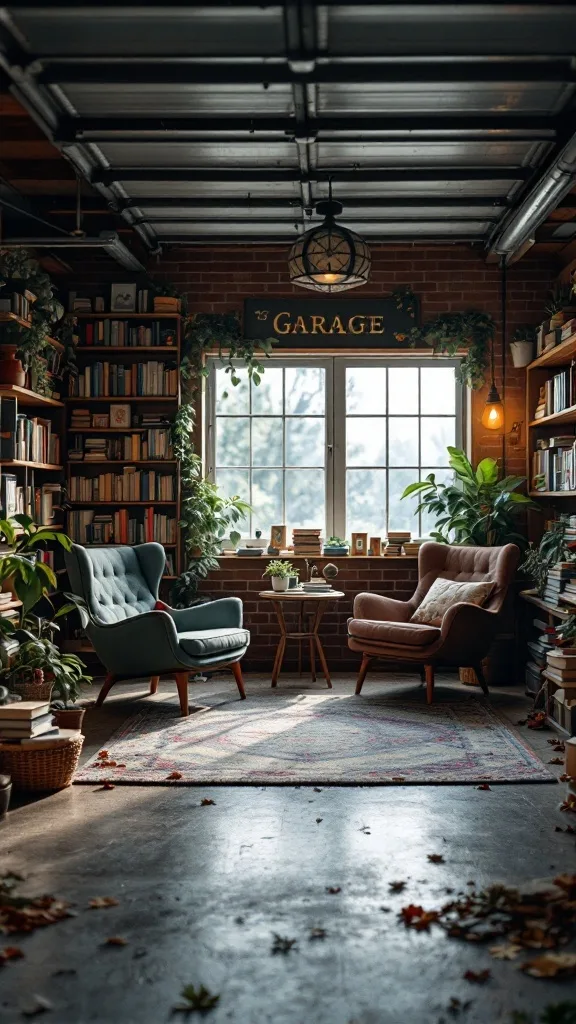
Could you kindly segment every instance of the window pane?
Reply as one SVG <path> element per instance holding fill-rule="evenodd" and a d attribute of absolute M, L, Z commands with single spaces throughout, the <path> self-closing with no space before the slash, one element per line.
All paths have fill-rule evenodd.
<path fill-rule="evenodd" d="M 317 367 L 294 367 L 285 369 L 286 413 L 296 415 L 325 415 L 325 372 L 323 368 Z"/>
<path fill-rule="evenodd" d="M 346 420 L 346 442 L 347 464 L 351 466 L 386 466 L 386 418 L 353 417 Z"/>
<path fill-rule="evenodd" d="M 377 469 L 369 470 L 359 470 L 353 469 L 346 472 L 346 492 L 347 522 L 346 533 L 349 540 L 352 532 L 365 532 L 369 535 L 384 537 L 386 533 L 385 513 L 386 503 L 386 471 Z"/>
<path fill-rule="evenodd" d="M 320 417 L 301 419 L 286 418 L 286 466 L 316 466 L 323 467 L 325 459 L 325 419 Z"/>
<path fill-rule="evenodd" d="M 249 474 L 249 470 L 231 469 L 218 469 L 216 472 L 216 482 L 220 496 L 226 498 L 237 495 L 246 501 L 250 500 Z M 244 537 L 248 537 L 251 535 L 250 524 L 249 516 L 233 528 Z"/>
<path fill-rule="evenodd" d="M 418 480 L 418 471 L 413 469 L 390 469 L 389 474 L 389 530 L 409 530 L 414 537 L 419 536 L 419 521 L 414 511 L 418 503 L 418 495 L 401 500 L 401 496 L 406 486 Z"/>
<path fill-rule="evenodd" d="M 448 466 L 449 456 L 447 450 L 448 445 L 455 446 L 455 419 L 450 417 L 435 418 L 431 417 L 422 417 L 421 422 L 421 459 L 423 463 L 432 466 Z"/>
<path fill-rule="evenodd" d="M 249 419 L 242 417 L 231 417 L 219 416 L 216 421 L 217 427 L 216 450 L 216 466 L 248 466 L 250 461 L 249 428 Z"/>
<path fill-rule="evenodd" d="M 418 413 L 418 368 L 392 367 L 388 371 L 389 376 L 388 383 L 389 414 Z"/>
<path fill-rule="evenodd" d="M 281 418 L 260 417 L 252 419 L 252 465 L 257 466 L 282 466 L 283 461 L 282 456 L 283 431 Z"/>
<path fill-rule="evenodd" d="M 389 466 L 418 466 L 418 428 L 419 422 L 417 417 L 389 417 Z"/>
<path fill-rule="evenodd" d="M 427 414 L 442 413 L 447 415 L 455 413 L 455 401 L 456 397 L 455 384 L 455 367 L 422 367 L 421 372 L 421 414 Z"/>
<path fill-rule="evenodd" d="M 264 537 L 270 537 L 270 526 L 283 523 L 282 498 L 282 470 L 277 469 L 269 470 L 254 470 L 252 474 L 252 506 L 254 510 L 252 517 L 252 527 L 253 533 L 257 530 L 261 530 Z"/>
<path fill-rule="evenodd" d="M 279 368 L 270 368 L 266 366 L 259 385 L 251 384 L 252 402 L 252 413 L 256 415 L 267 414 L 282 415 L 283 410 L 282 390 L 283 386 L 283 370 Z"/>
<path fill-rule="evenodd" d="M 249 410 L 249 394 L 248 379 L 245 371 L 238 371 L 242 381 L 235 388 L 231 383 L 230 374 L 225 372 L 225 368 L 217 368 L 216 373 L 216 407 L 219 413 L 226 414 L 247 414 Z"/>
<path fill-rule="evenodd" d="M 356 413 L 363 414 L 384 414 L 386 410 L 386 369 L 381 367 L 349 367 L 346 371 L 346 410 L 348 414 Z"/>
<path fill-rule="evenodd" d="M 430 473 L 434 473 L 436 482 L 441 483 L 449 483 L 453 482 L 453 472 L 449 469 L 437 469 L 433 467 L 429 467 L 420 469 L 420 479 L 424 480 Z M 439 517 L 435 514 L 431 515 L 424 511 L 421 514 L 421 536 L 424 537 L 430 536 L 431 531 L 435 529 L 436 519 Z"/>
<path fill-rule="evenodd" d="M 286 496 L 286 520 L 290 530 L 294 527 L 300 527 L 320 528 L 324 534 L 326 520 L 325 497 L 325 475 L 323 470 L 311 469 L 313 470 L 286 470 L 285 476 Z M 290 532 L 288 535 L 291 543 Z"/>

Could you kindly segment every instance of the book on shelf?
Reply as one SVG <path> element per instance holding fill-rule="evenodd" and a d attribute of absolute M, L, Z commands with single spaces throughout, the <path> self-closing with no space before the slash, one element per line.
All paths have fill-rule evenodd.
<path fill-rule="evenodd" d="M 69 485 L 69 497 L 72 502 L 123 501 L 174 501 L 176 492 L 174 474 L 140 470 L 132 466 L 125 466 L 122 473 L 102 473 L 96 476 L 72 476 Z"/>
<path fill-rule="evenodd" d="M 15 459 L 16 428 L 17 418 L 17 399 L 6 396 L 0 396 L 0 459 L 5 460 Z"/>
<path fill-rule="evenodd" d="M 74 397 L 120 397 L 143 396 L 178 397 L 178 370 L 175 363 L 168 363 L 161 361 L 150 360 L 127 365 L 98 361 L 91 364 L 78 374 L 69 377 L 69 396 Z"/>
<path fill-rule="evenodd" d="M 132 347 L 155 347 L 176 344 L 176 336 L 174 331 L 169 331 L 158 321 L 154 321 L 144 324 L 138 324 L 133 321 L 109 319 L 87 321 L 83 326 L 83 334 L 80 348 L 98 346 L 115 348 Z"/>
<path fill-rule="evenodd" d="M 549 446 L 539 445 L 532 456 L 532 489 L 544 491 L 563 491 L 576 490 L 576 438 L 572 437 L 568 438 L 551 438 Z"/>
<path fill-rule="evenodd" d="M 5 313 L 11 313 L 24 320 L 30 320 L 30 307 L 37 298 L 26 289 L 22 292 L 14 290 L 6 294 L 3 290 L 0 294 L 0 312 Z"/>
<path fill-rule="evenodd" d="M 57 433 L 53 432 L 51 420 L 40 417 L 29 417 L 24 414 L 18 414 L 16 426 L 15 454 L 14 458 L 20 460 L 41 463 L 58 464 L 60 460 L 60 439 Z"/>
<path fill-rule="evenodd" d="M 169 460 L 173 458 L 170 429 L 166 427 L 149 429 L 145 432 L 128 433 L 114 437 L 90 437 L 84 438 L 82 434 L 73 435 L 68 453 L 69 460 L 86 462 L 106 460 L 115 461 L 141 461 L 154 460 L 158 461 Z"/>
<path fill-rule="evenodd" d="M 45 483 L 41 486 L 23 485 L 19 484 L 15 475 L 2 473 L 0 490 L 2 507 L 7 517 L 22 514 L 30 515 L 38 523 L 46 525 L 50 524 L 53 518 L 55 510 L 59 507 L 61 499 L 61 485 L 57 483 Z"/>
<path fill-rule="evenodd" d="M 16 514 L 18 509 L 17 494 L 18 481 L 16 475 L 9 473 L 2 473 L 0 485 L 0 502 L 2 510 L 2 514 L 4 518 L 11 518 Z"/>
<path fill-rule="evenodd" d="M 156 513 L 151 506 L 136 514 L 130 512 L 126 509 L 120 509 L 113 513 L 97 513 L 91 510 L 70 511 L 68 519 L 68 531 L 72 539 L 82 544 L 137 544 L 153 541 L 163 544 L 175 544 L 177 539 L 177 517 Z"/>
<path fill-rule="evenodd" d="M 563 324 L 561 330 L 561 342 L 564 342 L 574 334 L 576 334 L 576 318 L 571 318 Z"/>

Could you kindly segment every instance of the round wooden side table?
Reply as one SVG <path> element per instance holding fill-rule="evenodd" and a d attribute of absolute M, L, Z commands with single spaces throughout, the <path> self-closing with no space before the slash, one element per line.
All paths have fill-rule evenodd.
<path fill-rule="evenodd" d="M 271 685 L 275 688 L 279 676 L 285 651 L 287 639 L 297 639 L 299 643 L 299 670 L 301 674 L 301 640 L 309 640 L 310 662 L 312 681 L 316 681 L 315 660 L 315 651 L 317 651 L 322 669 L 328 688 L 332 688 L 329 671 L 319 634 L 319 627 L 328 602 L 341 599 L 346 594 L 336 590 L 322 594 L 312 594 L 294 590 L 282 592 L 270 591 L 260 592 L 259 597 L 273 601 L 280 628 L 280 637 L 273 668 Z M 284 616 L 283 602 L 292 603 L 300 603 L 299 611 L 298 632 L 288 632 Z M 304 628 L 305 606 L 311 602 L 312 619 L 310 631 Z"/>

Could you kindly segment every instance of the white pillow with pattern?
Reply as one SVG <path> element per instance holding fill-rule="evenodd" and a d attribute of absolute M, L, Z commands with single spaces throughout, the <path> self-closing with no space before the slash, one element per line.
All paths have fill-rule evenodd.
<path fill-rule="evenodd" d="M 432 585 L 419 606 L 411 617 L 411 622 L 440 626 L 445 613 L 452 605 L 461 602 L 471 603 L 480 606 L 485 603 L 494 587 L 494 581 L 477 582 L 469 581 L 459 581 L 437 578 Z"/>

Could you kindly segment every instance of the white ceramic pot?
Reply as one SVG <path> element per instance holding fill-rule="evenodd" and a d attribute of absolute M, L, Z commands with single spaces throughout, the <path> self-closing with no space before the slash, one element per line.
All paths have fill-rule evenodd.
<path fill-rule="evenodd" d="M 521 368 L 526 366 L 534 360 L 534 341 L 524 340 L 521 341 L 515 341 L 510 343 L 510 348 L 514 367 Z"/>
<path fill-rule="evenodd" d="M 277 592 L 286 592 L 289 588 L 289 577 L 283 577 L 271 576 L 272 585 L 272 589 Z"/>

